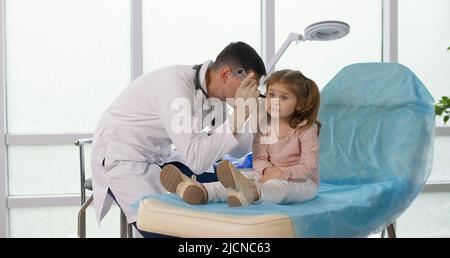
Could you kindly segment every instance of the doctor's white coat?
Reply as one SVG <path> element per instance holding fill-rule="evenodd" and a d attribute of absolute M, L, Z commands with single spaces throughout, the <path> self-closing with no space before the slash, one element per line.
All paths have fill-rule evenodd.
<path fill-rule="evenodd" d="M 179 65 L 162 68 L 145 74 L 130 83 L 104 113 L 97 126 L 94 134 L 91 158 L 91 165 L 93 177 L 94 205 L 99 222 L 109 210 L 113 201 L 112 197 L 106 193 L 110 188 L 119 205 L 126 215 L 129 223 L 136 222 L 136 212 L 130 205 L 143 197 L 152 194 L 161 193 L 165 191 L 160 182 L 159 175 L 161 170 L 158 165 L 172 161 L 181 161 L 197 174 L 204 172 L 216 161 L 227 154 L 237 157 L 244 156 L 251 148 L 251 134 L 240 134 L 237 140 L 230 132 L 230 122 L 228 118 L 216 122 L 213 133 L 177 132 L 173 127 L 173 122 L 179 110 L 173 109 L 172 104 L 174 99 L 184 99 L 194 107 L 194 101 L 205 101 L 205 97 L 201 94 L 194 94 L 195 87 L 194 82 L 195 72 L 191 66 L 184 66 Z M 205 76 L 207 68 L 211 65 L 211 61 L 207 61 L 203 65 L 199 75 L 202 88 L 206 91 Z M 173 142 L 177 151 L 170 147 Z"/>

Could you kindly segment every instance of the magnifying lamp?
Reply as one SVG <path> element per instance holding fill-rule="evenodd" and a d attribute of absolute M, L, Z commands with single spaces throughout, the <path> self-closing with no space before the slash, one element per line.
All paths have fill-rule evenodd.
<path fill-rule="evenodd" d="M 301 41 L 326 41 L 339 39 L 346 36 L 350 31 L 350 27 L 347 23 L 339 21 L 323 21 L 309 25 L 304 31 L 304 35 L 294 33 L 290 33 L 289 35 L 272 59 L 271 59 L 266 67 L 266 71 L 267 73 L 266 77 L 270 75 L 274 69 L 275 65 L 284 53 L 291 43 L 295 41 L 297 43 Z M 260 79 L 263 83 L 264 78 Z M 262 94 L 261 97 L 265 97 Z"/>

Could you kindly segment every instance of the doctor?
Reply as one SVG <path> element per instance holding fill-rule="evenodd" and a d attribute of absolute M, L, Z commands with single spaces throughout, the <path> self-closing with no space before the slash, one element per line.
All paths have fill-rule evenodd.
<path fill-rule="evenodd" d="M 251 138 L 244 134 L 236 134 L 244 124 L 240 123 L 231 123 L 236 112 L 230 116 L 223 116 L 223 121 L 216 119 L 212 120 L 208 133 L 174 129 L 180 111 L 176 107 L 175 102 L 183 100 L 195 109 L 195 103 L 208 103 L 211 99 L 222 103 L 228 98 L 256 99 L 259 95 L 257 80 L 266 73 L 264 64 L 257 52 L 250 46 L 242 42 L 236 42 L 228 45 L 217 57 L 215 62 L 207 61 L 200 65 L 194 66 L 175 65 L 155 70 L 143 75 L 131 82 L 103 114 L 96 128 L 93 139 L 91 163 L 93 178 L 94 204 L 98 221 L 102 219 L 110 208 L 113 201 L 112 194 L 125 214 L 129 223 L 136 222 L 137 213 L 129 206 L 143 196 L 165 192 L 160 182 L 159 176 L 162 164 L 174 161 L 179 161 L 186 165 L 196 174 L 203 173 L 227 153 L 238 158 L 251 150 Z M 248 76 L 243 80 L 237 76 L 236 71 L 242 67 Z M 192 116 L 199 110 L 192 110 Z M 191 121 L 198 121 L 191 116 Z M 246 113 L 244 121 L 249 117 Z M 176 150 L 170 146 L 173 144 Z"/>

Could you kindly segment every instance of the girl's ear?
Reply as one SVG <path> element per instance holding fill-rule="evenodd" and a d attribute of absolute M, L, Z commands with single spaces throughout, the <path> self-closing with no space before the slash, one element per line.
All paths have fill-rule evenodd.
<path fill-rule="evenodd" d="M 296 106 L 296 111 L 301 111 L 302 109 L 303 103 L 300 99 L 300 102 L 299 100 Z"/>

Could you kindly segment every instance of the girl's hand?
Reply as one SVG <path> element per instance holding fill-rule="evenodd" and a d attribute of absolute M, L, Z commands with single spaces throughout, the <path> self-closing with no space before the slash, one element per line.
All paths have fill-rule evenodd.
<path fill-rule="evenodd" d="M 283 173 L 281 169 L 277 167 L 270 167 L 265 169 L 260 181 L 263 183 L 264 183 L 271 179 L 277 179 L 281 178 L 281 177 Z"/>

